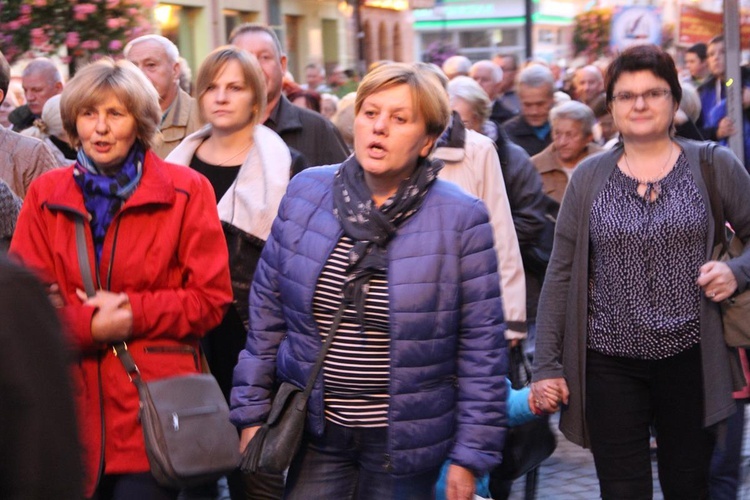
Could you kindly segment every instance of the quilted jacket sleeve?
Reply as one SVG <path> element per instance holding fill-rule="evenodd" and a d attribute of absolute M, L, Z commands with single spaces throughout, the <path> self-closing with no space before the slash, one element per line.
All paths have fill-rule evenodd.
<path fill-rule="evenodd" d="M 492 234 L 487 214 L 481 202 L 477 201 L 471 213 L 468 226 L 461 232 L 461 252 L 460 277 L 462 300 L 457 359 L 458 392 L 457 401 L 455 443 L 449 457 L 452 461 L 477 473 L 487 472 L 499 463 L 507 424 L 506 401 L 508 396 L 507 375 L 507 351 L 503 333 L 503 319 Z"/>
<path fill-rule="evenodd" d="M 233 423 L 240 428 L 262 423 L 266 418 L 270 409 L 271 392 L 275 381 L 276 355 L 280 344 L 287 330 L 280 299 L 278 278 L 281 246 L 279 242 L 287 208 L 288 200 L 285 196 L 281 203 L 277 217 L 272 227 L 271 234 L 265 245 L 255 273 L 249 299 L 250 307 L 250 324 L 245 347 L 241 352 L 234 371 L 230 418 Z"/>

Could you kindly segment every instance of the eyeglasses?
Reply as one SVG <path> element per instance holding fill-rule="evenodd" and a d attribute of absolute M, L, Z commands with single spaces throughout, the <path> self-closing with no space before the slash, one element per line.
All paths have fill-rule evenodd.
<path fill-rule="evenodd" d="M 612 96 L 612 100 L 617 104 L 620 104 L 624 106 L 634 106 L 639 97 L 643 98 L 644 102 L 650 105 L 658 104 L 662 100 L 672 93 L 670 89 L 651 89 L 641 93 L 622 92 Z"/>

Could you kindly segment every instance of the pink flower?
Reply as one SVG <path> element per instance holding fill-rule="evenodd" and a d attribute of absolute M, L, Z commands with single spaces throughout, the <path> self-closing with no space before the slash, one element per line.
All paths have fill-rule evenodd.
<path fill-rule="evenodd" d="M 33 0 L 33 6 L 36 7 L 43 7 L 47 6 L 47 0 Z"/>
<path fill-rule="evenodd" d="M 41 46 L 46 44 L 48 40 L 48 37 L 43 28 L 34 28 L 30 30 L 31 41 L 34 46 Z"/>
<path fill-rule="evenodd" d="M 80 38 L 77 32 L 68 32 L 66 35 L 65 43 L 67 47 L 72 48 L 74 48 L 78 46 L 80 42 Z"/>
<path fill-rule="evenodd" d="M 13 31 L 18 30 L 22 25 L 20 21 L 16 20 L 8 22 L 7 26 L 8 30 Z"/>
<path fill-rule="evenodd" d="M 109 18 L 106 22 L 107 27 L 111 29 L 117 29 L 127 23 L 127 21 L 123 19 L 119 18 Z"/>
<path fill-rule="evenodd" d="M 107 0 L 106 3 L 106 8 L 111 10 L 117 8 L 120 4 L 120 0 Z"/>
<path fill-rule="evenodd" d="M 93 4 L 82 3 L 73 6 L 74 16 L 75 20 L 80 20 L 78 21 L 86 20 L 86 18 L 97 10 L 97 6 Z"/>
<path fill-rule="evenodd" d="M 110 51 L 118 51 L 123 48 L 123 43 L 119 40 L 113 40 L 109 42 L 108 47 Z"/>
<path fill-rule="evenodd" d="M 19 12 L 23 15 L 30 15 L 32 10 L 32 9 L 31 5 L 26 4 L 22 4 L 19 10 Z"/>
<path fill-rule="evenodd" d="M 87 50 L 95 50 L 99 49 L 101 45 L 99 41 L 97 40 L 86 40 L 80 44 L 80 48 Z"/>

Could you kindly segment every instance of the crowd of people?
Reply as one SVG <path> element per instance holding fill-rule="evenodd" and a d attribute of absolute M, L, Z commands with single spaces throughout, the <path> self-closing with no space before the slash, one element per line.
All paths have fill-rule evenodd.
<path fill-rule="evenodd" d="M 198 65 L 194 83 L 175 44 L 160 35 L 146 35 L 130 41 L 119 56 L 85 64 L 66 82 L 51 59 L 35 58 L 22 70 L 23 105 L 10 90 L 10 66 L 0 61 L 0 161 L 0 250 L 0 280 L 24 291 L 0 296 L 0 309 L 19 316 L 0 329 L 12 349 L 0 377 L 20 414 L 3 410 L 2 442 L 24 449 L 23 460 L 0 467 L 1 498 L 173 499 L 217 497 L 216 483 L 181 491 L 161 485 L 151 473 L 138 417 L 139 395 L 110 345 L 124 340 L 145 381 L 210 370 L 225 394 L 243 451 L 267 418 L 276 389 L 284 381 L 304 388 L 323 340 L 334 336 L 310 398 L 302 445 L 285 474 L 231 472 L 225 478 L 231 499 L 446 499 L 508 498 L 508 485 L 494 491 L 486 477 L 500 464 L 507 428 L 561 410 L 560 427 L 567 439 L 592 450 L 602 499 L 652 498 L 651 453 L 655 450 L 664 498 L 729 500 L 737 497 L 748 371 L 746 353 L 723 343 L 719 303 L 746 289 L 750 275 L 750 249 L 727 263 L 711 261 L 715 224 L 700 161 L 705 143 L 744 133 L 745 159 L 719 147 L 712 165 L 727 221 L 741 241 L 750 241 L 750 211 L 743 199 L 749 191 L 750 114 L 741 126 L 727 118 L 723 37 L 687 49 L 682 75 L 670 54 L 650 44 L 631 47 L 610 60 L 565 71 L 542 61 L 521 62 L 512 53 L 478 61 L 455 55 L 442 65 L 377 61 L 360 77 L 342 67 L 309 63 L 296 84 L 277 34 L 266 25 L 240 25 Z M 510 387 L 508 348 L 522 348 L 533 362 L 533 379 L 527 388 Z M 60 350 L 58 361 L 23 363 L 30 347 L 10 338 L 38 328 L 47 357 Z M 67 469 L 40 486 L 24 468 L 45 467 L 48 449 L 67 457 Z M 31 422 L 45 446 L 29 446 L 13 428 Z M 61 425 L 60 433 L 42 432 L 39 412 L 51 412 Z M 29 384 L 47 376 L 55 379 L 53 398 Z M 94 278 L 97 293 L 86 296 L 81 269 L 85 264 Z M 750 110 L 750 90 L 744 88 L 743 105 Z"/>

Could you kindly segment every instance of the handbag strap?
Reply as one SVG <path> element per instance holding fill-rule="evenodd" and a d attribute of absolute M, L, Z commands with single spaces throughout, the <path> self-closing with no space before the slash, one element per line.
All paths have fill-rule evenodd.
<path fill-rule="evenodd" d="M 93 297 L 96 293 L 90 267 L 88 254 L 86 246 L 84 221 L 82 217 L 75 220 L 76 246 L 79 266 L 83 281 L 84 288 L 88 297 Z M 125 342 L 120 342 L 113 345 L 113 349 L 116 356 L 122 363 L 132 382 L 137 385 L 141 382 L 140 373 L 137 366 L 129 353 Z"/>
<path fill-rule="evenodd" d="M 95 294 L 95 288 L 89 264 L 89 260 L 86 245 L 84 219 L 77 217 L 75 223 L 76 244 L 79 267 L 82 276 L 84 289 L 88 297 L 93 297 Z"/>
<path fill-rule="evenodd" d="M 515 346 L 510 347 L 509 351 L 510 366 L 509 377 L 512 387 L 517 390 L 529 385 L 532 377 L 530 364 L 524 352 L 523 342 L 519 341 Z"/>
<path fill-rule="evenodd" d="M 341 303 L 335 315 L 327 336 L 325 343 L 323 345 L 314 365 L 304 390 L 303 401 L 306 401 L 311 393 L 318 375 L 323 365 L 326 355 L 332 344 L 335 335 L 341 322 L 348 301 L 342 297 Z"/>
<path fill-rule="evenodd" d="M 717 146 L 714 142 L 708 142 L 700 149 L 700 163 L 701 171 L 709 196 L 709 202 L 714 219 L 714 242 L 721 244 L 721 255 L 728 251 L 728 244 L 725 226 L 725 217 L 720 195 L 717 188 L 713 163 L 714 151 Z"/>

